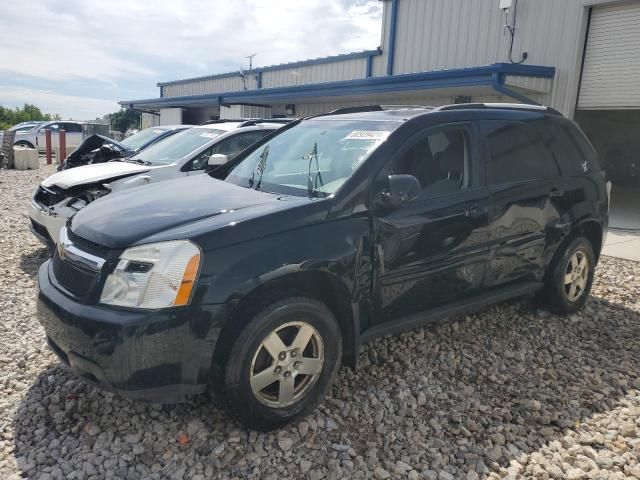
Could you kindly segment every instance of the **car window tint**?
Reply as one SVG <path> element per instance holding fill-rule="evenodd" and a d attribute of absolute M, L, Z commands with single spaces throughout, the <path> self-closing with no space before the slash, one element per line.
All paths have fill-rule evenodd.
<path fill-rule="evenodd" d="M 558 168 L 551 152 L 547 149 L 538 133 L 531 128 L 521 124 L 504 122 L 486 122 L 484 128 L 490 152 L 489 179 L 489 184 L 496 185 L 552 177 L 559 174 Z"/>
<path fill-rule="evenodd" d="M 423 197 L 432 197 L 454 193 L 462 189 L 468 188 L 470 184 L 470 143 L 466 129 L 449 129 L 435 132 L 417 141 L 404 153 L 393 162 L 392 167 L 385 172 L 385 176 L 392 174 L 409 174 L 415 176 L 421 184 Z"/>
<path fill-rule="evenodd" d="M 265 136 L 271 130 L 260 130 L 248 132 L 239 133 L 223 140 L 214 146 L 213 149 L 212 154 L 223 154 L 228 156 L 230 160 L 238 154 Z"/>
<path fill-rule="evenodd" d="M 72 123 L 66 123 L 62 124 L 62 128 L 64 128 L 67 133 L 81 133 L 82 131 L 82 127 L 80 124 Z"/>

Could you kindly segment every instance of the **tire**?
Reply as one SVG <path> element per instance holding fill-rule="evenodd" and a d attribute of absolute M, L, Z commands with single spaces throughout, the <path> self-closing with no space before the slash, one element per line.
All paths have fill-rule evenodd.
<path fill-rule="evenodd" d="M 322 303 L 306 297 L 293 297 L 274 302 L 253 317 L 236 338 L 225 363 L 222 390 L 225 405 L 230 413 L 240 422 L 252 429 L 269 431 L 307 413 L 317 405 L 332 385 L 339 369 L 342 352 L 342 342 L 340 329 L 332 312 Z M 300 351 L 294 347 L 297 339 L 299 346 L 305 345 Z M 272 377 L 277 379 L 269 384 Z M 312 372 L 306 375 L 303 371 Z"/>
<path fill-rule="evenodd" d="M 545 285 L 539 297 L 543 304 L 555 313 L 564 314 L 571 314 L 581 309 L 584 305 L 590 292 L 593 282 L 596 263 L 595 255 L 590 241 L 586 237 L 578 236 L 567 242 L 556 255 L 550 266 L 545 279 Z M 586 265 L 581 270 L 579 266 L 582 261 L 587 261 Z"/>
<path fill-rule="evenodd" d="M 25 147 L 33 149 L 35 148 L 34 145 L 27 141 L 19 141 L 14 143 L 14 146 L 18 146 Z"/>

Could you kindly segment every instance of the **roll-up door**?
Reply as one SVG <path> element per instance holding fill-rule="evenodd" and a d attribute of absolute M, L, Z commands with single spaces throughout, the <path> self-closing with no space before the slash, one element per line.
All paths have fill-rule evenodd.
<path fill-rule="evenodd" d="M 640 2 L 633 2 L 593 8 L 586 47 L 578 107 L 580 109 L 640 109 Z"/>

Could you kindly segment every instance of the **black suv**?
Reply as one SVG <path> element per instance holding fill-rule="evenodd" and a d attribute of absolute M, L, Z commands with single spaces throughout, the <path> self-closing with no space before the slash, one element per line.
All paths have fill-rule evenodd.
<path fill-rule="evenodd" d="M 608 184 L 591 145 L 577 126 L 552 109 L 530 106 L 470 104 L 431 108 L 351 108 L 293 122 L 207 175 L 173 180 L 102 198 L 80 211 L 62 231 L 56 253 L 40 268 L 38 312 L 52 349 L 83 378 L 102 387 L 135 398 L 168 403 L 211 389 L 221 394 L 233 415 L 250 427 L 269 430 L 311 409 L 329 389 L 342 362 L 355 368 L 360 345 L 367 340 L 514 297 L 534 293 L 555 312 L 570 313 L 584 306 L 608 224 Z"/>

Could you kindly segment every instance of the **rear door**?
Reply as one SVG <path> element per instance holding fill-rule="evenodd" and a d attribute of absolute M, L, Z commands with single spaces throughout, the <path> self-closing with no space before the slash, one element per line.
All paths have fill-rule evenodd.
<path fill-rule="evenodd" d="M 476 129 L 472 124 L 458 123 L 428 129 L 412 138 L 379 175 L 374 186 L 374 198 L 387 187 L 389 174 L 410 174 L 418 179 L 422 188 L 420 196 L 414 200 L 390 211 L 373 207 L 373 220 L 376 256 L 376 271 L 374 284 L 376 304 L 375 323 L 391 322 L 398 318 L 463 300 L 482 289 L 488 249 L 488 192 L 482 181 L 483 177 L 479 169 Z"/>
<path fill-rule="evenodd" d="M 487 265 L 486 282 L 488 287 L 504 286 L 513 283 L 541 280 L 544 273 L 550 242 L 557 237 L 558 222 L 561 214 L 559 207 L 564 193 L 557 162 L 539 134 L 532 126 L 520 122 L 488 121 L 481 124 L 485 142 L 487 163 L 486 167 L 487 183 L 491 197 L 490 221 L 489 260 Z"/>

